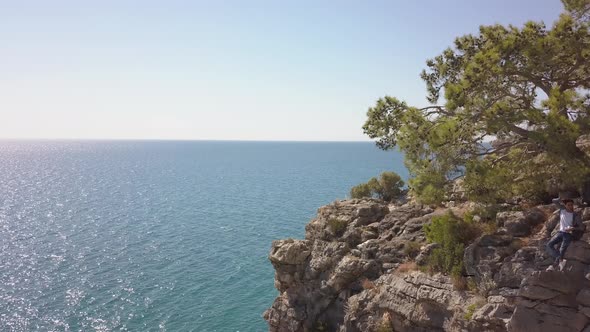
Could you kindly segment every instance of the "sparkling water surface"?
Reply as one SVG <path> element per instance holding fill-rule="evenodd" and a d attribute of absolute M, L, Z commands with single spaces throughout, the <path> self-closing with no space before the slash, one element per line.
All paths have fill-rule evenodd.
<path fill-rule="evenodd" d="M 372 143 L 219 142 L 123 141 L 0 141 L 0 331 L 267 331 L 267 326 L 261 316 L 277 294 L 273 284 L 273 269 L 267 258 L 272 240 L 290 237 L 303 238 L 305 224 L 314 216 L 318 207 L 346 196 L 350 187 L 386 170 L 393 170 L 407 178 L 399 153 L 379 151 Z"/>

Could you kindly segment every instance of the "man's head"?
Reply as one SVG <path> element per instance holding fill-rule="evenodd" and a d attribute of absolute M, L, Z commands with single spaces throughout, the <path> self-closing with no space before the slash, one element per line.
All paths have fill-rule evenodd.
<path fill-rule="evenodd" d="M 563 200 L 562 201 L 563 205 L 565 206 L 567 211 L 572 212 L 573 212 L 574 208 L 574 204 L 573 200 L 569 199 L 565 199 Z"/>

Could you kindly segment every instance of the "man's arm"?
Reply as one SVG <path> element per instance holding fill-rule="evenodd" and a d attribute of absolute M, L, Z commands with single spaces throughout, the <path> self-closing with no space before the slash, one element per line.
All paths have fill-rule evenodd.
<path fill-rule="evenodd" d="M 552 199 L 552 203 L 559 209 L 562 210 L 560 209 L 565 209 L 565 206 L 561 203 L 561 199 L 559 197 L 557 198 Z"/>

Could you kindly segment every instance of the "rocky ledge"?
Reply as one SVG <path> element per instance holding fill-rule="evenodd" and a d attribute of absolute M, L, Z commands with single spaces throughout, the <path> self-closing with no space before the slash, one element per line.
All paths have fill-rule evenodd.
<path fill-rule="evenodd" d="M 335 202 L 319 209 L 317 217 L 306 226 L 305 240 L 279 240 L 273 242 L 269 258 L 275 269 L 275 285 L 280 294 L 264 315 L 271 331 L 550 331 L 590 331 L 590 282 L 585 277 L 590 264 L 590 247 L 587 234 L 579 241 L 573 242 L 566 255 L 567 263 L 564 271 L 544 271 L 552 261 L 544 251 L 544 245 L 555 228 L 557 214 L 553 206 L 540 206 L 525 210 L 500 212 L 496 217 L 497 230 L 479 237 L 465 249 L 464 265 L 469 286 L 459 285 L 448 276 L 421 272 L 420 265 L 425 263 L 429 253 L 436 244 L 426 244 L 423 228 L 433 217 L 451 210 L 458 216 L 466 210 L 465 206 L 437 210 L 417 205 L 389 206 L 379 200 L 348 200 Z M 585 224 L 590 220 L 590 207 L 582 211 Z"/>

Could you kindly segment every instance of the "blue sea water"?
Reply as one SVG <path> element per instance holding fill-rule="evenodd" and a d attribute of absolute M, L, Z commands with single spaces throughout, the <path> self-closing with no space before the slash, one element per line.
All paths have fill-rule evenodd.
<path fill-rule="evenodd" d="M 317 208 L 334 200 L 345 198 L 350 187 L 386 170 L 393 170 L 407 178 L 399 153 L 379 151 L 372 143 L 219 142 L 123 141 L 2 141 L 0 145 L 0 331 L 266 331 L 268 326 L 261 316 L 276 296 L 273 269 L 267 257 L 272 240 L 291 237 L 303 238 L 305 224 L 314 216 Z"/>

